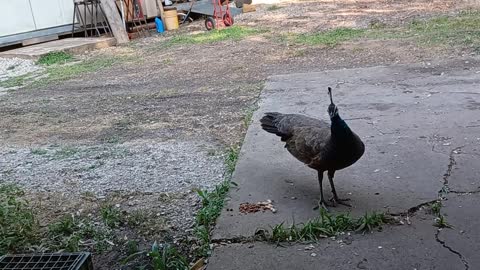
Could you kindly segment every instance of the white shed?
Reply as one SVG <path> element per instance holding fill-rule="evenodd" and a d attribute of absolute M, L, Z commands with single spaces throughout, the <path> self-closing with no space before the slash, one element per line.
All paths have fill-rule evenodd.
<path fill-rule="evenodd" d="M 70 33 L 72 29 L 73 11 L 73 0 L 0 0 L 0 47 L 18 43 L 24 40 L 34 38 L 55 35 Z"/>

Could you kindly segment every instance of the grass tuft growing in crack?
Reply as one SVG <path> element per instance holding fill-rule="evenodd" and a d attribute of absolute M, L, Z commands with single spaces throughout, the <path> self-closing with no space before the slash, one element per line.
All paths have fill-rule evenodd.
<path fill-rule="evenodd" d="M 197 250 L 197 256 L 206 257 L 210 254 L 210 235 L 216 220 L 220 214 L 223 208 L 225 199 L 230 188 L 230 187 L 235 184 L 230 181 L 238 159 L 240 148 L 239 146 L 233 146 L 228 148 L 224 163 L 225 161 L 227 175 L 225 180 L 214 188 L 212 191 L 204 190 L 196 190 L 202 201 L 202 207 L 198 212 L 196 216 L 195 236 L 197 237 L 199 246 Z"/>
<path fill-rule="evenodd" d="M 229 148 L 228 148 L 225 159 L 225 163 L 227 172 L 229 175 L 228 177 L 230 178 L 234 171 L 236 166 L 237 161 L 239 156 L 240 148 L 239 146 L 233 146 Z"/>
<path fill-rule="evenodd" d="M 306 241 L 317 240 L 321 238 L 329 237 L 338 235 L 343 232 L 351 231 L 360 232 L 369 232 L 377 229 L 381 230 L 381 226 L 391 222 L 392 220 L 382 213 L 367 213 L 362 217 L 355 219 L 344 213 L 336 215 L 329 213 L 322 208 L 320 211 L 320 216 L 316 218 L 299 225 L 294 224 L 288 227 L 284 226 L 284 222 L 273 227 L 269 230 L 257 230 L 256 235 L 268 241 L 279 243 L 279 242 L 300 241 Z"/>

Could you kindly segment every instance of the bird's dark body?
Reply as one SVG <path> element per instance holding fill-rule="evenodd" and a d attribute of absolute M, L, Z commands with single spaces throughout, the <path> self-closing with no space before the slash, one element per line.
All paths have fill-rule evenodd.
<path fill-rule="evenodd" d="M 328 109 L 331 121 L 331 125 L 325 121 L 297 114 L 284 114 L 276 112 L 269 112 L 260 120 L 262 128 L 268 132 L 278 135 L 285 144 L 285 148 L 296 158 L 311 168 L 317 170 L 319 179 L 322 205 L 325 205 L 322 188 L 323 173 L 327 171 L 333 195 L 333 201 L 341 203 L 343 200 L 338 198 L 333 184 L 333 179 L 335 171 L 343 169 L 350 166 L 360 159 L 364 153 L 365 149 L 365 145 L 357 135 L 351 130 L 343 119 L 339 116 L 337 108 L 333 102 L 331 94 L 331 89 L 329 88 L 331 103 Z"/>
<path fill-rule="evenodd" d="M 319 171 L 340 170 L 353 164 L 363 155 L 365 148 L 364 144 L 360 139 L 346 124 L 339 116 L 338 119 L 332 119 L 332 125 L 324 121 L 306 116 L 294 114 L 268 113 L 261 119 L 262 127 L 267 131 L 279 135 L 285 143 L 285 148 L 296 158 L 310 167 Z"/>

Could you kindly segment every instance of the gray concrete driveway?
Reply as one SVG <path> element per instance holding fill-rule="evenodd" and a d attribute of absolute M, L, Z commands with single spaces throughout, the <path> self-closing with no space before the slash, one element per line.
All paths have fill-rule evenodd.
<path fill-rule="evenodd" d="M 263 93 L 261 102 L 246 137 L 233 179 L 238 185 L 231 193 L 225 209 L 218 221 L 213 237 L 216 242 L 232 242 L 215 249 L 207 269 L 480 269 L 480 234 L 477 229 L 480 225 L 480 211 L 477 204 L 480 200 L 480 68 L 466 69 L 439 65 L 435 67 L 413 66 L 379 67 L 276 76 L 270 79 Z M 327 86 L 333 87 L 334 97 L 341 115 L 366 144 L 366 153 L 360 161 L 336 174 L 335 181 L 339 196 L 352 198 L 353 208 L 338 207 L 333 210 L 340 212 L 349 211 L 354 216 L 362 215 L 367 211 L 388 212 L 394 214 L 411 212 L 410 225 L 388 226 L 383 231 L 365 235 L 351 234 L 347 242 L 328 239 L 314 243 L 314 250 L 305 250 L 303 244 L 293 244 L 281 247 L 261 242 L 244 242 L 237 240 L 251 237 L 257 229 L 270 227 L 283 222 L 287 224 L 300 223 L 317 216 L 318 212 L 312 209 L 318 199 L 319 190 L 315 172 L 290 156 L 278 138 L 261 130 L 258 121 L 266 111 L 277 111 L 285 113 L 299 113 L 328 120 Z M 437 199 L 441 190 L 449 190 L 442 211 L 453 228 L 439 231 L 433 225 L 433 216 L 426 213 L 419 206 Z M 277 213 L 261 212 L 251 214 L 239 213 L 239 203 L 264 201 L 268 199 L 273 200 Z M 323 188 L 330 196 L 328 185 Z"/>

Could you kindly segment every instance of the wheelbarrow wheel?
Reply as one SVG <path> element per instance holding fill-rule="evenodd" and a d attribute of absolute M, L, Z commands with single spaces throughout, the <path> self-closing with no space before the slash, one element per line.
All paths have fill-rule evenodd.
<path fill-rule="evenodd" d="M 205 26 L 208 31 L 210 31 L 214 29 L 215 29 L 216 25 L 215 19 L 212 17 L 207 17 L 205 20 Z"/>
<path fill-rule="evenodd" d="M 232 16 L 230 15 L 232 14 L 227 13 L 225 15 L 224 13 L 223 19 L 223 23 L 228 27 L 233 25 L 234 24 L 234 20 Z"/>

